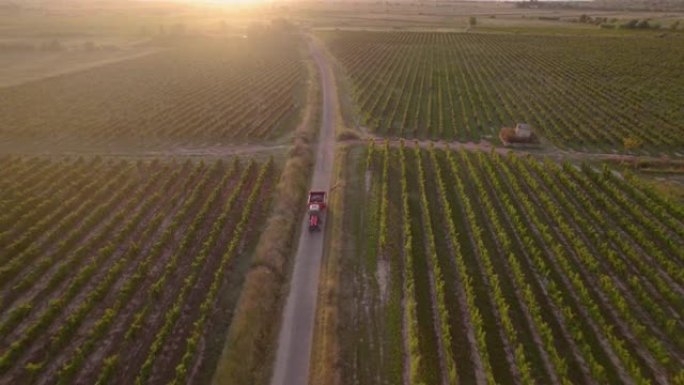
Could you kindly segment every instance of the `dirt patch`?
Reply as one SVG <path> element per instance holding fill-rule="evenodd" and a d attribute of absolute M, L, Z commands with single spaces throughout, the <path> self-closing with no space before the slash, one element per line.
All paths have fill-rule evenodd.
<path fill-rule="evenodd" d="M 364 179 L 365 191 L 367 194 L 370 190 L 371 185 L 372 173 L 369 169 L 365 172 Z"/>
<path fill-rule="evenodd" d="M 388 291 L 390 272 L 390 266 L 389 262 L 383 258 L 379 258 L 377 263 L 376 278 L 378 284 L 381 302 L 384 304 L 387 302 L 388 295 Z"/>

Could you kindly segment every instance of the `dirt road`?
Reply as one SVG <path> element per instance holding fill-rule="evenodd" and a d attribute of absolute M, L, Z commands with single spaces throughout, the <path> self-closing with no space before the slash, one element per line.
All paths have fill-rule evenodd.
<path fill-rule="evenodd" d="M 302 223 L 302 227 L 295 258 L 289 293 L 283 315 L 273 376 L 270 385 L 303 385 L 307 383 L 309 374 L 311 350 L 314 329 L 317 295 L 325 232 L 309 233 L 306 218 Z M 334 79 L 328 63 L 318 43 L 311 41 L 308 47 L 316 63 L 321 79 L 321 86 L 323 94 L 323 111 L 313 174 L 310 189 L 329 191 L 333 169 L 335 141 L 336 97 L 334 89 Z"/>

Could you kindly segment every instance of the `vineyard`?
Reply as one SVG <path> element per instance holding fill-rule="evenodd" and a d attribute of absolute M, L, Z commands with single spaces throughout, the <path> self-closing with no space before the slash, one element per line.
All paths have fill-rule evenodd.
<path fill-rule="evenodd" d="M 303 94 L 303 83 L 306 73 L 300 54 L 301 44 L 296 38 L 254 38 L 240 37 L 186 42 L 162 52 L 129 61 L 111 64 L 78 73 L 59 76 L 0 90 L 0 140 L 12 143 L 47 143 L 51 145 L 74 145 L 90 148 L 119 144 L 127 148 L 140 147 L 146 148 L 173 145 L 211 145 L 274 139 L 292 129 Z"/>
<path fill-rule="evenodd" d="M 517 122 L 531 123 L 544 138 L 561 147 L 588 150 L 616 151 L 622 149 L 626 139 L 639 144 L 644 151 L 680 152 L 684 142 L 684 81 L 680 75 L 684 70 L 684 44 L 673 43 L 670 39 L 512 35 L 492 34 L 385 32 L 346 32 L 329 32 L 324 35 L 330 49 L 349 77 L 359 123 L 382 136 L 473 141 L 496 138 L 501 126 L 512 126 Z"/>
<path fill-rule="evenodd" d="M 621 177 L 610 171 L 496 153 L 425 149 L 402 142 L 398 145 L 369 145 L 366 157 L 356 163 L 366 182 L 356 183 L 358 212 L 349 232 L 357 235 L 353 243 L 361 265 L 369 272 L 370 290 L 379 310 L 369 320 L 367 299 L 358 305 L 360 317 L 367 317 L 358 328 L 366 340 L 365 328 L 377 330 L 365 351 L 362 344 L 354 343 L 356 374 L 370 383 L 401 384 L 535 384 L 684 384 L 684 207 L 661 196 L 634 176 Z"/>
<path fill-rule="evenodd" d="M 452 28 L 462 5 L 482 19 L 480 4 L 368 4 L 366 16 L 341 4 L 262 5 L 255 9 L 169 8 L 168 14 L 144 6 L 143 20 L 187 20 L 172 27 L 128 24 L 141 35 L 96 35 L 101 23 L 87 17 L 85 0 L 62 10 L 74 32 L 59 52 L 13 52 L 15 69 L 39 56 L 43 70 L 57 55 L 66 63 L 75 46 L 86 56 L 92 40 L 76 45 L 82 35 L 126 41 L 122 51 L 142 52 L 112 60 L 89 58 L 84 66 L 72 64 L 36 75 L 61 74 L 0 89 L 0 385 L 212 384 L 249 385 L 347 384 L 412 385 L 566 385 L 575 384 L 684 385 L 684 208 L 681 190 L 684 144 L 684 45 L 679 31 L 609 31 L 592 35 L 588 26 L 575 26 L 572 36 L 549 26 L 545 35 L 511 27 L 509 35 L 473 22 L 468 32 L 388 32 L 388 28 Z M 500 129 L 529 123 L 537 154 L 500 148 Z M 47 9 L 22 7 L 13 12 L 60 25 Z M 110 0 L 94 2 L 92 16 L 130 7 Z M 503 23 L 515 4 L 491 5 Z M 306 203 L 306 191 L 326 191 L 325 200 Z M 340 31 L 338 27 L 368 26 L 372 30 Z M 38 41 L 31 23 L 21 32 Z M 528 18 L 516 11 L 514 22 L 524 24 Z"/>
<path fill-rule="evenodd" d="M 180 384 L 210 381 L 242 284 L 244 272 L 270 206 L 279 171 L 272 160 L 261 162 L 238 159 L 204 162 L 154 160 L 144 161 L 68 158 L 58 160 L 18 157 L 0 159 L 0 310 L 0 384 L 142 384 L 151 383 Z"/>

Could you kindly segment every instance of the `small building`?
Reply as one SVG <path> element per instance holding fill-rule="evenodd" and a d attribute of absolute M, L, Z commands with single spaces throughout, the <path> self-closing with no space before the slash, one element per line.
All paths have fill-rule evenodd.
<path fill-rule="evenodd" d="M 532 135 L 532 129 L 530 125 L 525 123 L 518 123 L 515 128 L 515 135 L 517 138 L 525 140 L 526 139 L 530 139 Z"/>
<path fill-rule="evenodd" d="M 500 132 L 499 137 L 504 145 L 521 144 L 532 144 L 538 142 L 537 138 L 533 131 L 532 126 L 526 123 L 517 123 L 514 128 L 510 127 L 503 127 Z"/>

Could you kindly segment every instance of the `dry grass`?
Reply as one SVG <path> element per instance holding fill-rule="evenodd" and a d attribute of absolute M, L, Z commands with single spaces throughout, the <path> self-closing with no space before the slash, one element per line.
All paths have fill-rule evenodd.
<path fill-rule="evenodd" d="M 350 140 L 360 140 L 361 136 L 359 132 L 355 130 L 348 128 L 344 128 L 339 131 L 337 135 L 337 139 L 341 141 Z"/>
<path fill-rule="evenodd" d="M 345 205 L 344 204 L 345 177 L 348 152 L 346 147 L 342 147 L 336 153 L 334 178 L 332 184 L 340 187 L 331 194 L 329 202 L 329 213 L 332 217 L 331 224 L 326 231 L 331 235 L 331 239 L 325 246 L 323 273 L 319 288 L 318 303 L 312 351 L 312 364 L 309 383 L 314 384 L 339 385 L 342 381 L 340 368 L 338 364 L 340 356 L 340 344 L 338 338 L 338 307 L 340 272 L 340 261 L 344 242 L 343 233 Z"/>
<path fill-rule="evenodd" d="M 282 281 L 273 271 L 263 266 L 255 266 L 248 273 L 235 316 L 230 328 L 226 343 L 215 373 L 212 383 L 217 385 L 228 384 L 252 384 L 265 381 L 267 373 L 260 367 L 273 356 L 273 352 L 269 349 L 270 333 L 269 328 L 272 318 L 268 316 L 274 314 L 274 309 L 278 308 L 279 297 L 277 293 L 281 290 Z M 261 381 L 256 380 L 261 377 Z"/>
<path fill-rule="evenodd" d="M 274 208 L 258 243 L 250 270 L 247 275 L 238 305 L 212 383 L 216 385 L 253 385 L 267 382 L 275 353 L 275 335 L 277 335 L 279 314 L 285 293 L 284 288 L 289 270 L 291 257 L 293 253 L 293 243 L 311 174 L 314 155 L 312 145 L 318 126 L 318 117 L 321 102 L 316 69 L 309 65 L 312 81 L 308 90 L 308 107 L 304 114 L 302 122 L 296 130 L 291 148 L 278 185 Z"/>

